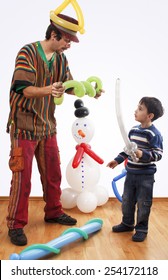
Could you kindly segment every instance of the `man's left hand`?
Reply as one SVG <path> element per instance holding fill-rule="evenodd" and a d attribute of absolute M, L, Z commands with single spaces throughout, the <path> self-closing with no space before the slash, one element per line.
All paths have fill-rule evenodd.
<path fill-rule="evenodd" d="M 98 99 L 102 94 L 103 93 L 106 91 L 102 89 L 98 92 L 95 93 L 97 94 L 93 97 L 96 99 Z"/>

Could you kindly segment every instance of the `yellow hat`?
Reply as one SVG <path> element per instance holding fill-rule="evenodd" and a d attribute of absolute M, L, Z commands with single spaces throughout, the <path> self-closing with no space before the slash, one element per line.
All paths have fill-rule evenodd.
<path fill-rule="evenodd" d="M 59 30 L 62 35 L 63 35 L 71 41 L 75 42 L 79 42 L 79 40 L 76 34 L 77 34 L 77 31 L 72 30 L 61 25 L 59 24 L 62 23 L 62 20 L 66 21 L 68 24 L 71 23 L 74 25 L 76 25 L 78 28 L 78 21 L 75 19 L 66 15 L 62 14 L 58 14 L 57 17 L 57 18 L 56 22 L 51 19 L 51 23 Z"/>
<path fill-rule="evenodd" d="M 64 0 L 64 2 L 58 7 L 57 7 L 55 11 L 50 11 L 50 17 L 51 23 L 55 25 L 59 30 L 62 33 L 72 41 L 76 42 L 80 42 L 79 41 L 77 37 L 76 34 L 78 31 L 82 34 L 85 32 L 84 27 L 84 20 L 83 15 L 81 9 L 76 0 Z M 77 20 L 71 17 L 62 14 L 62 11 L 70 4 L 72 4 L 77 16 Z"/>

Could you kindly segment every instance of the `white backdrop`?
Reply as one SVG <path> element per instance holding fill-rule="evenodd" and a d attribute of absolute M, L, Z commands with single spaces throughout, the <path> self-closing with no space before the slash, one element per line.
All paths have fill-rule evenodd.
<path fill-rule="evenodd" d="M 85 80 L 90 76 L 94 75 L 101 78 L 105 92 L 101 98 L 97 100 L 87 97 L 83 98 L 85 106 L 89 108 L 90 112 L 89 118 L 95 123 L 95 133 L 90 145 L 97 154 L 104 159 L 104 163 L 101 167 L 101 175 L 100 184 L 107 188 L 110 196 L 114 196 L 111 186 L 111 182 L 115 176 L 119 175 L 124 167 L 120 165 L 114 170 L 107 168 L 106 164 L 116 156 L 123 149 L 124 145 L 116 120 L 114 99 L 116 78 L 121 78 L 122 113 L 127 131 L 135 124 L 134 111 L 141 97 L 147 95 L 156 97 L 160 99 L 165 109 L 165 115 L 154 123 L 162 133 L 164 140 L 164 152 L 163 159 L 157 164 L 158 169 L 154 191 L 154 197 L 168 197 L 166 168 L 168 161 L 168 131 L 167 127 L 168 113 L 168 104 L 167 100 L 168 84 L 167 80 L 168 70 L 168 44 L 167 33 L 168 19 L 167 15 L 168 5 L 167 0 L 110 0 L 99 1 L 95 0 L 89 1 L 79 0 L 78 2 L 83 12 L 85 23 L 85 34 L 79 36 L 80 44 L 72 44 L 71 49 L 66 52 L 73 75 L 76 80 Z M 0 131 L 1 135 L 0 154 L 0 196 L 5 196 L 9 194 L 11 175 L 8 164 L 10 145 L 9 136 L 6 132 L 6 125 L 9 109 L 9 89 L 14 67 L 14 62 L 17 52 L 24 44 L 44 39 L 46 29 L 49 23 L 49 12 L 56 9 L 63 1 L 50 0 L 29 0 L 28 4 L 20 0 L 4 1 L 1 13 L 1 22 L 0 27 L 1 35 L 0 54 L 1 58 L 0 71 L 1 82 L 0 87 L 1 96 L 0 109 Z M 68 186 L 65 174 L 66 167 L 70 159 L 74 156 L 76 143 L 71 134 L 71 127 L 74 120 L 74 102 L 77 98 L 66 95 L 63 104 L 57 107 L 56 114 L 58 125 L 58 139 L 61 156 L 62 179 L 62 189 Z M 31 196 L 42 196 L 41 184 L 35 160 L 34 161 Z M 72 16 L 76 16 L 74 11 L 70 5 L 63 12 Z M 121 192 L 123 181 L 121 180 L 118 184 Z"/>

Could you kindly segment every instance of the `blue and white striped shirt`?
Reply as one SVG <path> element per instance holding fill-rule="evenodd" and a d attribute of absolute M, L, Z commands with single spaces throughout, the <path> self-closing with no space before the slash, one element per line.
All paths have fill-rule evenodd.
<path fill-rule="evenodd" d="M 142 128 L 141 125 L 134 126 L 130 131 L 128 135 L 129 138 L 131 142 L 135 142 L 137 145 L 138 149 L 142 150 L 143 154 L 141 158 L 140 158 L 138 162 L 133 162 L 130 156 L 123 152 L 120 153 L 115 159 L 119 164 L 123 162 L 124 160 L 128 158 L 128 161 L 126 167 L 127 172 L 135 174 L 153 174 L 157 171 L 155 162 L 159 161 L 162 157 L 163 151 L 163 138 L 161 134 L 156 127 L 152 124 L 150 127 L 146 128 Z"/>

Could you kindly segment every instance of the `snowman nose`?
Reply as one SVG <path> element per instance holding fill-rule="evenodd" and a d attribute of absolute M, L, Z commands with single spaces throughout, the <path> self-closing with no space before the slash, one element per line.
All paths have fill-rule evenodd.
<path fill-rule="evenodd" d="M 78 134 L 83 138 L 85 137 L 85 133 L 81 130 L 78 130 Z"/>

